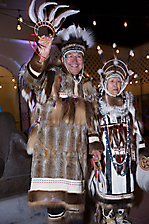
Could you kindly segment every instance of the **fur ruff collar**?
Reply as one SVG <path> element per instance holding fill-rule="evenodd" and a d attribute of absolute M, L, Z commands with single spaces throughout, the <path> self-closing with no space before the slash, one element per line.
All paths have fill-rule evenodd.
<path fill-rule="evenodd" d="M 133 95 L 130 93 L 126 92 L 122 95 L 115 97 L 110 96 L 104 92 L 100 98 L 99 101 L 101 109 L 101 114 L 106 114 L 104 115 L 111 114 L 118 116 L 126 116 L 128 113 L 130 107 L 133 106 Z"/>

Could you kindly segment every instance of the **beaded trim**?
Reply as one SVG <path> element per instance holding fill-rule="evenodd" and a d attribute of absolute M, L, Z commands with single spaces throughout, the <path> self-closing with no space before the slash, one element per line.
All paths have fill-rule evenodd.
<path fill-rule="evenodd" d="M 86 48 L 82 45 L 77 44 L 75 43 L 76 44 L 71 44 L 67 45 L 61 49 L 62 55 L 63 56 L 64 55 L 69 51 L 75 51 L 73 50 L 77 51 L 81 51 L 84 55 L 85 49 Z"/>
<path fill-rule="evenodd" d="M 41 27 L 45 27 L 45 26 L 49 28 L 52 32 L 51 36 L 52 35 L 53 38 L 55 35 L 55 28 L 52 23 L 49 23 L 51 22 L 44 20 L 46 21 L 40 21 L 35 24 L 34 31 L 35 35 L 39 37 L 38 38 L 43 40 L 46 41 L 48 40 L 46 39 L 41 38 L 38 34 L 39 30 Z"/>

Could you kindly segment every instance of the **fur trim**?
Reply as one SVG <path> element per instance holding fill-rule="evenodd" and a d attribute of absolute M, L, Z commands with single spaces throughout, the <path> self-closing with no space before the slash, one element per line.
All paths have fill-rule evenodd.
<path fill-rule="evenodd" d="M 124 199 L 120 200 L 113 200 L 113 202 L 112 204 L 110 199 L 110 201 L 106 200 L 102 201 L 102 200 L 97 202 L 97 204 L 99 204 L 102 208 L 107 209 L 114 209 L 116 210 L 120 208 L 126 208 L 124 209 L 128 208 L 132 208 L 133 207 L 135 202 L 135 198 L 133 196 L 133 198 L 125 200 Z"/>
<path fill-rule="evenodd" d="M 137 165 L 136 176 L 136 180 L 138 184 L 141 189 L 147 192 L 149 192 L 149 157 L 142 157 L 140 160 L 139 164 Z M 142 164 L 143 165 L 145 166 L 143 170 Z"/>
<path fill-rule="evenodd" d="M 85 204 L 84 206 L 85 198 L 85 194 L 75 194 L 71 193 L 69 194 L 65 192 L 59 191 L 58 192 L 54 191 L 50 192 L 43 191 L 37 190 L 39 191 L 28 191 L 28 204 L 31 205 L 35 206 L 46 205 L 50 208 L 55 208 L 61 206 L 61 205 L 65 207 L 66 210 L 76 210 L 81 213 L 85 211 Z"/>
<path fill-rule="evenodd" d="M 122 96 L 113 97 L 108 95 L 109 94 L 105 94 L 103 97 L 104 100 L 111 106 L 122 106 L 124 102 Z"/>

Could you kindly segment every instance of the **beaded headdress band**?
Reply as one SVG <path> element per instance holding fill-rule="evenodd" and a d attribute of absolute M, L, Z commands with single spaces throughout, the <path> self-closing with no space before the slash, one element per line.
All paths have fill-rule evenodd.
<path fill-rule="evenodd" d="M 98 52 L 100 55 L 102 59 L 104 65 L 103 65 L 102 69 L 99 69 L 98 72 L 100 76 L 101 82 L 101 88 L 109 95 L 115 97 L 121 94 L 126 87 L 132 79 L 137 77 L 137 74 L 133 75 L 133 72 L 130 70 L 128 70 L 128 64 L 129 63 L 125 64 L 122 60 L 117 59 L 116 50 L 116 44 L 113 44 L 114 58 L 106 62 L 103 55 L 103 51 L 100 49 Z M 120 92 L 116 95 L 111 94 L 107 89 L 107 82 L 109 78 L 113 78 L 111 77 L 119 77 L 121 81 L 121 88 Z M 128 62 L 130 57 L 133 53 L 132 49 L 129 54 Z M 130 81 L 130 77 L 131 75 L 131 79 Z"/>
<path fill-rule="evenodd" d="M 68 52 L 73 51 L 82 52 L 83 56 L 84 55 L 85 49 L 85 47 L 81 45 L 77 44 L 68 44 L 70 45 L 66 45 L 65 47 L 62 47 L 61 52 L 62 52 L 62 56 L 66 54 Z"/>

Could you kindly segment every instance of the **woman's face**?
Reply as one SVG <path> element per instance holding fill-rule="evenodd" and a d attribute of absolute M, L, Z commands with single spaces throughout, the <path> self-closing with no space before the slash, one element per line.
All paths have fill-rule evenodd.
<path fill-rule="evenodd" d="M 107 84 L 107 89 L 109 93 L 113 95 L 117 95 L 120 91 L 121 87 L 121 81 L 119 77 L 112 77 L 108 79 Z"/>
<path fill-rule="evenodd" d="M 72 52 L 68 52 L 65 57 L 65 62 L 67 67 L 71 74 L 75 75 L 80 74 L 78 73 L 82 70 L 84 61 L 83 60 L 83 56 L 81 52 L 71 51 Z M 64 64 L 64 61 L 62 57 L 62 61 Z"/>

